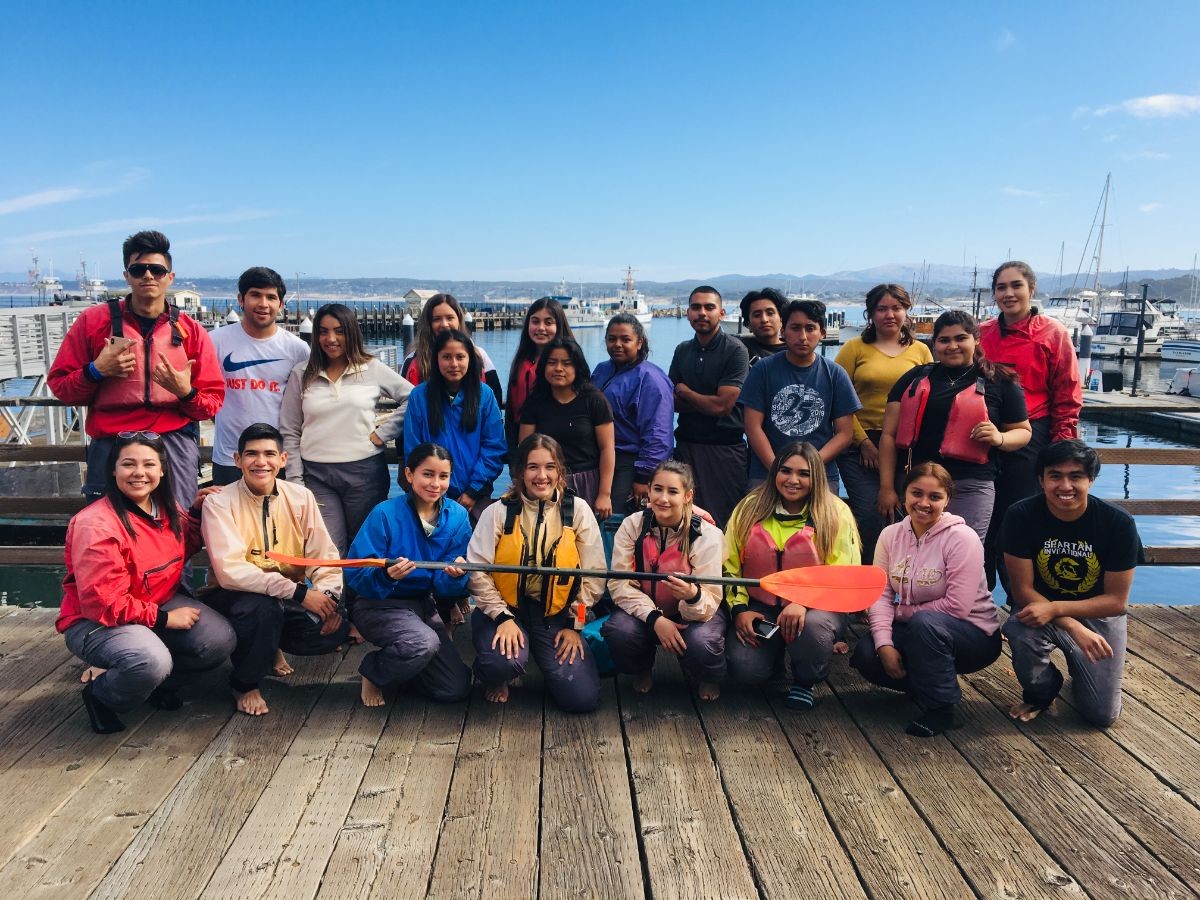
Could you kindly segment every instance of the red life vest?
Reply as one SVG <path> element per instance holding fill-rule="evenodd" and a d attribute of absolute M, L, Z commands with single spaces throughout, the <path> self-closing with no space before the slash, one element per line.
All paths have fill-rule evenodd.
<path fill-rule="evenodd" d="M 135 360 L 134 370 L 127 376 L 119 378 L 106 378 L 98 384 L 91 406 L 98 410 L 118 410 L 144 406 L 148 408 L 159 407 L 177 407 L 179 398 L 155 382 L 150 374 L 158 363 L 160 353 L 165 356 L 173 367 L 180 370 L 187 369 L 188 359 L 183 344 L 184 336 L 178 321 L 179 307 L 167 304 L 169 329 L 160 328 L 158 322 L 148 337 L 135 337 L 130 348 Z M 123 302 L 111 299 L 108 303 L 113 337 L 124 337 Z"/>
<path fill-rule="evenodd" d="M 823 560 L 819 554 L 813 537 L 814 529 L 807 524 L 789 538 L 783 548 L 779 548 L 775 539 L 763 527 L 761 523 L 756 523 L 752 526 L 742 553 L 742 578 L 759 578 L 786 569 L 799 568 L 822 564 Z M 781 599 L 757 587 L 747 589 L 751 598 L 772 607 L 781 605 Z"/>
<path fill-rule="evenodd" d="M 988 421 L 986 402 L 986 383 L 982 377 L 977 377 L 973 383 L 969 382 L 955 395 L 944 429 L 939 452 L 945 458 L 984 465 L 990 461 L 990 447 L 971 438 L 971 430 L 981 422 Z M 931 391 L 930 374 L 932 366 L 912 380 L 901 396 L 899 422 L 896 437 L 896 446 L 901 449 L 909 449 L 915 446 L 920 432 L 927 402 Z"/>
<path fill-rule="evenodd" d="M 657 573 L 661 571 L 680 574 L 689 574 L 693 571 L 690 559 L 683 553 L 680 543 L 660 548 L 659 539 L 652 533 L 657 526 L 653 513 L 649 509 L 642 512 L 642 525 L 640 534 L 634 545 L 634 561 L 635 571 Z M 648 596 L 667 617 L 671 618 L 677 615 L 679 602 L 662 580 L 646 581 L 639 581 L 639 589 Z M 699 514 L 692 513 L 689 526 L 689 547 L 699 539 L 701 532 L 701 518 Z"/>

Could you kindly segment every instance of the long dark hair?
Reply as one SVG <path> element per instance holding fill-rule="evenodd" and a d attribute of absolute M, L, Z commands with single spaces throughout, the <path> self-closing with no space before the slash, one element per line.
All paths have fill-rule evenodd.
<path fill-rule="evenodd" d="M 134 538 L 134 531 L 127 512 L 133 502 L 120 490 L 116 480 L 116 468 L 123 450 L 132 445 L 141 445 L 154 450 L 158 456 L 161 473 L 159 484 L 151 494 L 151 498 L 166 519 L 172 532 L 177 539 L 183 536 L 178 506 L 174 498 L 172 479 L 167 457 L 166 447 L 161 438 L 148 432 L 136 432 L 130 437 L 116 439 L 110 452 L 104 494 L 110 501 L 126 531 Z"/>
<path fill-rule="evenodd" d="M 533 314 L 543 311 L 548 311 L 556 321 L 556 337 L 575 339 L 562 306 L 558 301 L 550 297 L 542 297 L 532 303 L 523 320 L 518 347 L 511 364 L 508 379 L 508 391 L 509 397 L 522 363 L 537 359 L 540 350 L 529 336 L 529 321 Z"/>
<path fill-rule="evenodd" d="M 452 294 L 443 292 L 433 295 L 423 306 L 416 324 L 413 342 L 413 354 L 421 381 L 427 380 L 432 366 L 432 346 L 435 337 L 432 330 L 432 316 L 435 309 L 442 305 L 448 305 L 458 318 L 458 330 L 466 332 L 465 312 L 459 302 Z"/>
<path fill-rule="evenodd" d="M 893 298 L 905 309 L 905 319 L 900 331 L 899 340 L 902 347 L 912 344 L 915 338 L 907 313 L 914 305 L 906 289 L 901 285 L 893 283 L 876 285 L 866 295 L 864 317 L 868 323 L 862 333 L 861 338 L 864 343 L 871 344 L 877 339 L 877 332 L 873 317 L 879 304 L 889 295 Z"/>
<path fill-rule="evenodd" d="M 302 378 L 302 387 L 306 388 L 328 365 L 328 358 L 320 346 L 319 337 L 322 318 L 333 316 L 343 330 L 343 342 L 348 363 L 353 366 L 363 365 L 374 357 L 365 349 L 365 342 L 355 313 L 351 308 L 339 303 L 330 303 L 320 307 L 313 319 L 314 325 L 311 341 L 311 353 Z"/>
<path fill-rule="evenodd" d="M 545 376 L 545 372 L 551 352 L 555 350 L 565 350 L 575 371 L 575 377 L 572 387 L 579 396 L 584 396 L 590 392 L 600 393 L 591 381 L 587 360 L 579 344 L 574 339 L 555 337 L 545 348 L 538 360 L 535 383 L 522 410 L 522 419 L 524 419 L 524 408 L 531 408 L 531 404 L 549 402 L 552 398 L 552 390 Z"/>
<path fill-rule="evenodd" d="M 430 369 L 427 382 L 426 396 L 431 436 L 442 432 L 444 424 L 444 410 L 449 389 L 438 364 L 438 356 L 448 343 L 457 342 L 462 344 L 468 356 L 467 370 L 458 389 L 463 395 L 463 415 L 461 428 L 468 433 L 476 428 L 481 395 L 480 363 L 473 341 L 463 332 L 454 328 L 442 332 L 434 339 Z"/>
<path fill-rule="evenodd" d="M 973 363 L 977 366 L 982 377 L 991 382 L 1013 382 L 1017 380 L 1016 373 L 1006 365 L 992 362 L 985 357 L 982 350 L 980 330 L 977 320 L 971 314 L 961 310 L 947 310 L 937 317 L 933 327 L 932 336 L 935 345 L 939 333 L 943 328 L 958 325 L 974 338 L 975 344 Z"/>

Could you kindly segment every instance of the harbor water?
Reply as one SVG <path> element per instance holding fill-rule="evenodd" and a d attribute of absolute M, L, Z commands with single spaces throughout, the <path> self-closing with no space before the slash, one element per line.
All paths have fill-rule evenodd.
<path fill-rule="evenodd" d="M 1110 465 L 1104 467 L 1092 491 L 1097 497 L 1119 499 L 1200 499 L 1200 453 L 1195 467 Z M 1142 567 L 1135 577 L 1132 600 L 1138 603 L 1188 604 L 1197 602 L 1196 569 L 1185 567 Z M 61 570 L 45 569 L 14 570 L 0 568 L 0 603 L 47 606 L 58 605 Z M 1200 521 L 1194 517 L 1176 516 L 1172 517 L 1138 517 L 1137 524 L 1143 543 L 1156 546 L 1200 545 Z M 1188 446 L 1118 427 L 1084 422 L 1081 437 L 1094 446 L 1170 448 Z M 660 318 L 647 325 L 652 361 L 667 370 L 676 344 L 693 336 L 687 319 Z M 479 332 L 475 337 L 494 362 L 504 382 L 521 334 L 515 330 Z M 591 367 L 606 358 L 603 328 L 584 328 L 575 333 Z M 1143 389 L 1161 390 L 1170 380 L 1176 365 L 1143 362 Z M 1132 377 L 1132 361 L 1125 362 L 1126 385 Z M 497 484 L 497 493 L 507 485 L 507 474 Z M 1118 367 L 1116 361 L 1104 362 L 1103 369 Z M 832 356 L 837 350 L 831 346 L 824 351 Z"/>

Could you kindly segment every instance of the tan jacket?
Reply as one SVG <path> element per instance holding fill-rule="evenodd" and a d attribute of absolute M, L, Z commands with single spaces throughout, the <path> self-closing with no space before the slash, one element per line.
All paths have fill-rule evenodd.
<path fill-rule="evenodd" d="M 592 510 L 577 496 L 574 500 L 573 521 L 581 567 L 588 569 L 605 569 L 606 565 L 599 527 Z M 506 505 L 497 501 L 484 510 L 475 528 L 467 550 L 466 559 L 473 563 L 494 563 L 495 550 L 505 524 Z M 546 536 L 540 547 L 529 547 L 534 559 L 540 561 L 542 548 L 548 548 L 562 533 L 562 523 L 559 505 L 557 501 L 543 502 L 525 499 L 518 525 L 528 541 L 534 531 L 539 512 L 543 517 L 541 533 Z M 469 577 L 469 588 L 478 609 L 493 619 L 509 608 L 488 573 L 472 572 Z M 603 578 L 583 578 L 578 597 L 589 609 L 603 593 L 605 583 Z M 529 579 L 527 589 L 541 589 L 536 579 Z"/>
<path fill-rule="evenodd" d="M 306 487 L 278 479 L 274 495 L 260 497 L 249 491 L 243 479 L 205 498 L 201 528 L 212 566 L 212 574 L 220 587 L 230 590 L 263 594 L 282 599 L 292 599 L 296 594 L 298 585 L 310 578 L 315 589 L 341 595 L 343 584 L 341 569 L 332 567 L 304 568 L 281 564 L 266 558 L 265 551 L 272 550 L 289 555 L 314 558 L 337 559 L 339 554 L 328 533 L 313 494 Z"/>
<path fill-rule="evenodd" d="M 699 538 L 690 545 L 688 556 L 694 575 L 720 577 L 724 547 L 724 536 L 718 528 L 702 518 Z M 640 589 L 639 582 L 625 579 L 610 579 L 607 585 L 612 600 L 624 611 L 644 622 L 657 607 L 652 599 Z M 615 536 L 612 557 L 612 569 L 618 571 L 634 571 L 635 558 L 633 546 L 641 533 L 644 515 L 653 515 L 647 510 L 626 517 Z M 722 586 L 706 584 L 701 586 L 701 598 L 695 602 L 680 602 L 679 616 L 686 621 L 707 622 L 720 606 L 722 599 Z M 680 528 L 667 530 L 666 541 L 668 546 L 678 544 L 682 536 L 682 524 Z"/>

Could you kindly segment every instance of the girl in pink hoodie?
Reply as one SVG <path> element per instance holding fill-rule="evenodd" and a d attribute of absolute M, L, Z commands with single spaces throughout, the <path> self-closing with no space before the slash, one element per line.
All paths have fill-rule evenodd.
<path fill-rule="evenodd" d="M 869 609 L 870 635 L 860 638 L 850 663 L 872 683 L 911 694 L 924 712 L 905 728 L 909 735 L 929 738 L 952 726 L 954 709 L 962 699 L 957 674 L 981 670 L 997 659 L 1001 650 L 998 616 L 984 576 L 982 542 L 961 516 L 945 513 L 955 487 L 947 470 L 937 463 L 927 462 L 914 466 L 906 479 L 904 493 L 906 519 L 884 529 L 878 541 L 873 562 L 889 575 L 883 594 Z"/>

